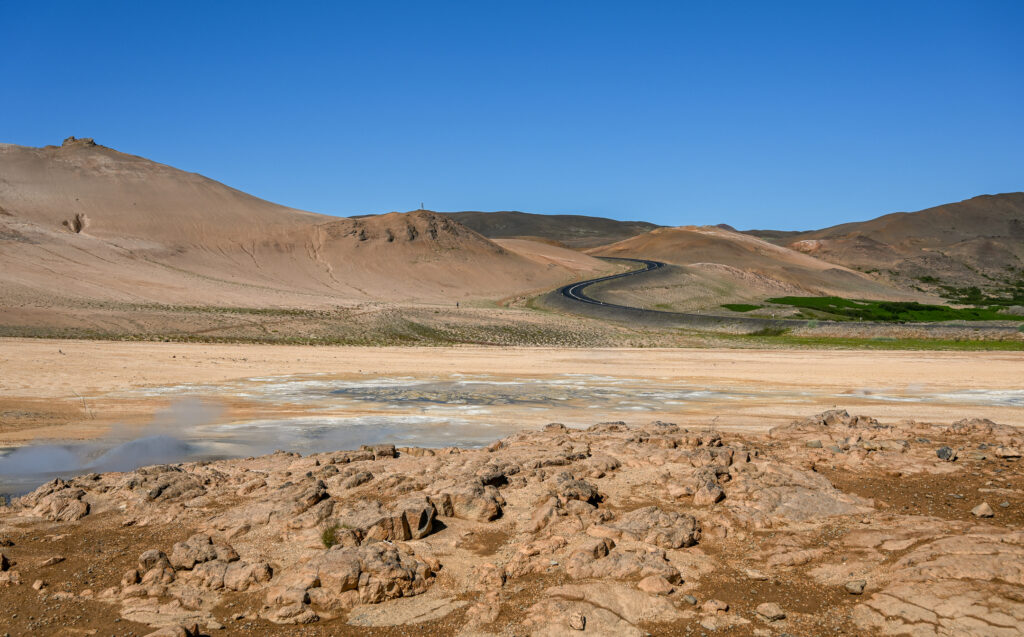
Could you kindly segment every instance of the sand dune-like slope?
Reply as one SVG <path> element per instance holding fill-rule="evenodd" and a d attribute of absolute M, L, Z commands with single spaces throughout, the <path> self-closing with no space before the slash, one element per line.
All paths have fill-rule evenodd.
<path fill-rule="evenodd" d="M 826 260 L 865 270 L 874 269 L 881 270 L 898 280 L 911 280 L 921 277 L 935 277 L 953 285 L 991 285 L 993 279 L 1004 279 L 1011 270 L 1024 267 L 1024 192 L 981 196 L 912 213 L 894 213 L 863 222 L 845 224 L 801 234 L 791 239 L 790 247 Z"/>
<path fill-rule="evenodd" d="M 619 242 L 587 251 L 594 256 L 649 258 L 679 266 L 648 278 L 624 279 L 622 284 L 608 285 L 617 302 L 657 304 L 681 310 L 693 310 L 705 307 L 716 307 L 723 302 L 758 301 L 770 296 L 793 295 L 835 295 L 854 298 L 890 299 L 922 299 L 923 295 L 905 292 L 878 282 L 866 275 L 751 236 L 716 226 L 684 226 L 672 228 L 663 228 Z"/>
<path fill-rule="evenodd" d="M 0 144 L 0 289 L 7 304 L 115 302 L 262 307 L 314 307 L 369 300 L 392 302 L 443 302 L 476 298 L 499 298 L 519 292 L 552 287 L 604 266 L 598 259 L 554 260 L 543 262 L 499 245 L 447 217 L 426 211 L 347 219 L 296 210 L 262 200 L 201 176 L 93 144 L 90 140 L 69 140 L 61 147 L 34 148 Z"/>

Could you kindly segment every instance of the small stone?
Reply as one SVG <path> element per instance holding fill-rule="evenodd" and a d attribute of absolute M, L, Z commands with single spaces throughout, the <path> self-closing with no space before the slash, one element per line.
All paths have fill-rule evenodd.
<path fill-rule="evenodd" d="M 675 590 L 672 584 L 662 576 L 658 575 L 650 575 L 640 580 L 637 585 L 638 589 L 645 592 L 660 595 L 669 595 Z"/>
<path fill-rule="evenodd" d="M 729 605 L 721 600 L 713 599 L 705 602 L 701 607 L 703 612 L 711 614 L 722 612 L 723 613 L 728 611 Z"/>
<path fill-rule="evenodd" d="M 1001 508 L 1007 508 L 1011 505 L 1010 504 L 1008 501 L 1004 501 L 998 504 Z"/>
<path fill-rule="evenodd" d="M 935 452 L 939 459 L 951 462 L 956 460 L 957 454 L 955 450 L 948 446 L 942 446 Z"/>
<path fill-rule="evenodd" d="M 695 492 L 693 500 L 694 505 L 699 506 L 705 506 L 714 504 L 724 499 L 725 493 L 721 487 L 713 482 L 707 482 Z"/>
<path fill-rule="evenodd" d="M 586 617 L 581 612 L 577 611 L 569 615 L 568 624 L 571 629 L 579 631 L 584 631 L 586 624 Z"/>
<path fill-rule="evenodd" d="M 32 585 L 32 588 L 37 591 L 39 591 L 46 586 L 46 584 L 43 580 L 39 579 L 40 580 L 36 580 Z"/>
<path fill-rule="evenodd" d="M 785 618 L 786 614 L 777 603 L 763 603 L 757 606 L 756 609 L 756 613 L 768 621 L 777 621 Z"/>
<path fill-rule="evenodd" d="M 847 592 L 853 595 L 861 595 L 865 588 L 867 583 L 866 580 L 854 580 L 847 582 L 844 586 Z"/>
<path fill-rule="evenodd" d="M 752 580 L 759 581 L 766 581 L 769 579 L 767 574 L 753 569 L 747 569 L 745 572 L 746 577 Z"/>
<path fill-rule="evenodd" d="M 983 502 L 974 508 L 973 508 L 971 512 L 974 516 L 982 518 L 990 518 L 994 516 L 994 512 L 992 508 L 985 502 Z"/>
<path fill-rule="evenodd" d="M 822 448 L 823 446 L 821 440 L 814 440 L 806 442 L 806 447 L 811 448 Z"/>
<path fill-rule="evenodd" d="M 47 559 L 40 564 L 40 567 L 46 567 L 54 565 L 61 562 L 65 560 L 65 557 L 61 556 L 54 556 Z"/>
<path fill-rule="evenodd" d="M 695 596 L 687 594 L 688 595 L 683 595 L 681 599 L 685 602 L 691 605 L 696 605 L 698 600 Z"/>

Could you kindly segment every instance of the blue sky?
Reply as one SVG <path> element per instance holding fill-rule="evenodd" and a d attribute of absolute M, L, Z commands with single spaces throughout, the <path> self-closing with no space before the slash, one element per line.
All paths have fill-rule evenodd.
<path fill-rule="evenodd" d="M 901 210 L 914 210 L 987 193 L 1024 190 L 1024 2 L 464 2 L 37 2 L 0 0 L 0 141 L 41 147 L 74 135 L 205 175 L 272 201 L 319 212 L 344 215 L 415 209 L 421 201 L 434 210 L 518 210 L 642 219 L 670 225 L 726 222 L 741 228 L 815 228 Z"/>

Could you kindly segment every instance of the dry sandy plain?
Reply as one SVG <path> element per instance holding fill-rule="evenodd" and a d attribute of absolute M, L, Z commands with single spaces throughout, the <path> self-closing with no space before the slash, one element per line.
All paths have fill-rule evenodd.
<path fill-rule="evenodd" d="M 40 439 L 86 439 L 102 436 L 116 423 L 144 425 L 178 395 L 146 389 L 188 386 L 197 388 L 188 394 L 220 402 L 223 420 L 231 421 L 275 414 L 293 416 L 307 408 L 300 404 L 248 400 L 246 391 L 216 392 L 216 385 L 244 386 L 247 379 L 312 377 L 372 383 L 377 378 L 448 379 L 461 374 L 503 382 L 568 378 L 624 380 L 635 384 L 722 392 L 685 405 L 653 404 L 626 416 L 581 404 L 526 410 L 513 405 L 488 415 L 512 428 L 538 426 L 557 420 L 582 426 L 603 419 L 621 419 L 636 423 L 657 418 L 692 426 L 714 424 L 719 428 L 763 429 L 836 406 L 891 420 L 914 419 L 948 423 L 964 417 L 984 417 L 1005 424 L 1024 427 L 1024 412 L 1019 405 L 1024 359 L 1019 352 L 835 351 L 810 350 L 646 349 L 499 348 L 466 346 L 435 348 L 376 348 L 74 341 L 7 339 L 0 342 L 0 445 L 18 446 Z"/>

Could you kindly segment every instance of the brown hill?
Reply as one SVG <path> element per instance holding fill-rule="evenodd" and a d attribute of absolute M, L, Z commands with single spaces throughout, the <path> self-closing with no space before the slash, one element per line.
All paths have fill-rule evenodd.
<path fill-rule="evenodd" d="M 791 239 L 790 247 L 820 258 L 864 271 L 876 270 L 900 284 L 915 284 L 922 279 L 954 286 L 998 287 L 1014 277 L 1024 266 L 1024 192 L 981 196 L 912 213 L 900 212 L 857 223 L 850 223 L 801 234 Z"/>
<path fill-rule="evenodd" d="M 584 257 L 545 263 L 503 247 L 447 217 L 426 210 L 356 219 L 338 218 L 288 208 L 253 197 L 207 178 L 70 137 L 62 147 L 33 148 L 0 144 L 0 293 L 8 305 L 50 303 L 119 302 L 258 307 L 319 307 L 366 300 L 397 302 L 446 302 L 470 298 L 499 298 L 528 290 L 545 289 L 606 267 L 601 261 Z"/>
<path fill-rule="evenodd" d="M 590 248 L 618 241 L 653 230 L 659 226 L 648 222 L 620 221 L 606 218 L 577 215 L 552 215 L 536 214 L 513 211 L 487 212 L 465 211 L 444 214 L 489 238 L 524 238 L 554 241 L 575 249 Z"/>
<path fill-rule="evenodd" d="M 686 226 L 660 229 L 616 243 L 589 250 L 588 255 L 655 259 L 679 266 L 646 281 L 642 277 L 622 279 L 622 283 L 607 288 L 618 302 L 636 302 L 650 307 L 655 304 L 678 310 L 694 310 L 715 307 L 724 302 L 756 302 L 768 297 L 786 295 L 834 295 L 855 298 L 888 299 L 922 299 L 923 295 L 905 292 L 882 284 L 863 274 L 742 233 L 715 226 Z"/>

